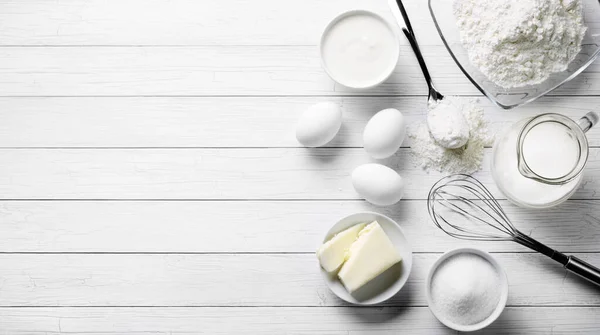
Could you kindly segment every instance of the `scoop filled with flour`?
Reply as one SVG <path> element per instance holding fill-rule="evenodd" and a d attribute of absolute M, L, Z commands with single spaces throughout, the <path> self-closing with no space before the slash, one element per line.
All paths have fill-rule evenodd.
<path fill-rule="evenodd" d="M 451 100 L 446 99 L 439 101 L 429 102 L 429 109 L 427 117 L 427 121 L 430 133 L 438 144 L 445 148 L 452 149 L 457 149 L 463 146 L 468 142 L 470 134 L 469 126 L 463 113 L 455 103 Z"/>
<path fill-rule="evenodd" d="M 463 98 L 452 96 L 446 96 L 443 101 L 444 106 L 436 106 L 428 112 L 428 116 L 438 108 L 445 107 L 439 110 L 442 116 L 447 115 L 450 108 L 462 114 L 464 121 L 455 123 L 442 121 L 432 127 L 432 123 L 425 122 L 414 124 L 409 127 L 408 135 L 411 140 L 411 152 L 415 163 L 425 170 L 435 170 L 448 173 L 463 173 L 470 174 L 480 169 L 484 154 L 484 147 L 492 145 L 494 137 L 489 132 L 482 108 L 477 105 L 475 99 Z M 450 149 L 435 138 L 440 138 L 449 140 L 466 139 L 466 144 L 456 149 Z M 434 137 L 434 132 L 439 133 Z M 461 124 L 466 121 L 466 125 Z"/>
<path fill-rule="evenodd" d="M 454 0 L 453 9 L 457 25 L 460 31 L 461 41 L 468 53 L 470 61 L 491 81 L 504 88 L 511 88 L 537 84 L 547 80 L 552 73 L 564 71 L 579 53 L 586 30 L 584 23 L 581 0 Z"/>

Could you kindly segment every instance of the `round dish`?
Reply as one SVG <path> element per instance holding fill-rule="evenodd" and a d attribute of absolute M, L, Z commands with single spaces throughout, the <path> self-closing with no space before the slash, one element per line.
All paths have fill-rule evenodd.
<path fill-rule="evenodd" d="M 412 253 L 411 248 L 405 235 L 400 227 L 395 221 L 388 217 L 374 212 L 362 212 L 347 216 L 338 221 L 328 232 L 323 241 L 323 244 L 330 239 L 336 234 L 356 224 L 377 221 L 388 236 L 402 257 L 402 261 L 392 267 L 362 287 L 354 293 L 350 294 L 339 280 L 336 275 L 330 276 L 326 271 L 319 267 L 322 276 L 330 290 L 340 298 L 350 303 L 358 305 L 374 305 L 385 301 L 391 298 L 399 292 L 406 282 L 410 274 L 412 263 Z"/>
<path fill-rule="evenodd" d="M 355 89 L 368 89 L 376 86 L 387 80 L 391 75 L 395 69 L 398 61 L 400 50 L 400 45 L 396 30 L 383 18 L 379 15 L 373 12 L 365 10 L 352 10 L 342 13 L 333 19 L 325 28 L 321 36 L 319 47 L 322 66 L 331 79 L 343 86 Z M 389 45 L 392 50 L 393 65 L 391 61 L 389 66 L 378 78 L 360 84 L 347 81 L 337 75 L 327 66 L 326 57 L 324 53 L 324 46 L 327 38 L 334 27 L 343 20 L 353 16 L 358 16 L 360 15 L 367 16 L 375 19 L 384 25 L 389 31 L 393 37 L 393 45 Z"/>
<path fill-rule="evenodd" d="M 473 248 L 458 248 L 445 253 L 434 263 L 429 272 L 426 283 L 426 291 L 428 306 L 436 318 L 442 323 L 448 327 L 457 331 L 468 332 L 480 330 L 488 326 L 497 319 L 505 308 L 508 296 L 508 280 L 505 272 L 496 260 L 487 252 Z M 471 253 L 480 256 L 489 262 L 498 272 L 501 281 L 502 293 L 498 305 L 493 313 L 486 319 L 479 323 L 471 325 L 461 325 L 453 322 L 438 313 L 432 308 L 431 285 L 432 278 L 438 267 L 447 259 L 461 253 Z"/>

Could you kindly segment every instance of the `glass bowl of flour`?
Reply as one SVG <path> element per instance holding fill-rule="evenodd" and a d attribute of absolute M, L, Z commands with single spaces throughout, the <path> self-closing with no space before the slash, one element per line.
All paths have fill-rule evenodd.
<path fill-rule="evenodd" d="M 600 2 L 596 0 L 532 0 L 528 1 L 516 0 L 429 0 L 429 8 L 438 32 L 451 55 L 461 70 L 480 91 L 500 108 L 509 109 L 531 102 L 573 79 L 587 68 L 600 55 Z M 589 88 L 585 85 L 573 86 L 573 90 Z"/>

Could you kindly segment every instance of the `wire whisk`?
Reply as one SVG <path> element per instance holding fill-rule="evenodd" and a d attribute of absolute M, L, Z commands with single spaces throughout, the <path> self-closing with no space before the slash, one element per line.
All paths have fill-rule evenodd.
<path fill-rule="evenodd" d="M 555 250 L 520 232 L 512 223 L 499 203 L 488 189 L 478 180 L 468 175 L 457 174 L 445 177 L 434 184 L 429 193 L 427 202 L 428 212 L 435 225 L 447 234 L 455 238 L 470 240 L 489 241 L 513 241 L 547 256 L 562 264 L 565 268 L 600 286 L 600 270 L 574 256 L 569 256 Z"/>

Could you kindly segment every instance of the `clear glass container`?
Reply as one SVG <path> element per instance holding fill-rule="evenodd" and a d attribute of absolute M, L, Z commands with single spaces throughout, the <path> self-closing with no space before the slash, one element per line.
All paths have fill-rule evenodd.
<path fill-rule="evenodd" d="M 588 159 L 589 151 L 588 144 L 585 134 L 598 120 L 598 114 L 591 112 L 576 122 L 563 115 L 551 113 L 544 114 L 531 118 L 524 119 L 514 124 L 497 137 L 493 152 L 491 168 L 493 179 L 498 187 L 508 199 L 519 206 L 531 208 L 546 208 L 555 206 L 567 200 L 576 190 L 582 179 L 582 174 Z"/>
<path fill-rule="evenodd" d="M 490 81 L 477 67 L 471 64 L 466 49 L 461 45 L 459 29 L 456 25 L 453 13 L 453 0 L 429 0 L 429 9 L 438 32 L 452 57 L 462 71 L 473 84 L 488 98 L 499 107 L 509 109 L 531 102 L 571 80 L 588 67 L 600 54 L 600 0 L 582 0 L 584 19 L 587 29 L 583 41 L 581 50 L 565 71 L 553 74 L 545 81 L 539 84 L 507 89 L 499 86 Z"/>

